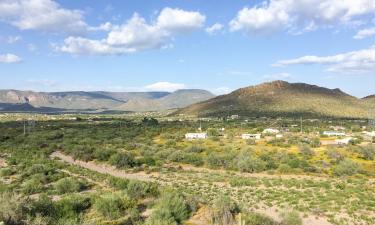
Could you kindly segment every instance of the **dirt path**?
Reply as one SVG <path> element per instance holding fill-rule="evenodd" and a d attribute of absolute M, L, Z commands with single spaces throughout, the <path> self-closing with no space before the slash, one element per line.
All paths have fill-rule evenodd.
<path fill-rule="evenodd" d="M 97 164 L 94 162 L 86 162 L 78 160 L 74 160 L 73 157 L 64 154 L 60 152 L 55 152 L 51 154 L 52 159 L 53 158 L 58 158 L 61 160 L 70 164 L 76 165 L 99 173 L 106 174 L 116 177 L 121 178 L 133 180 L 148 181 L 148 182 L 156 180 L 151 177 L 151 174 L 147 174 L 143 172 L 133 173 L 135 174 L 127 173 L 125 172 L 116 168 L 117 167 L 101 164 Z"/>
<path fill-rule="evenodd" d="M 94 162 L 86 162 L 78 160 L 74 160 L 71 156 L 66 155 L 60 152 L 54 152 L 51 156 L 51 158 L 57 158 L 65 162 L 91 170 L 99 173 L 106 174 L 116 177 L 121 178 L 135 180 L 156 182 L 162 185 L 172 185 L 174 184 L 163 181 L 163 174 L 155 173 L 149 174 L 143 173 L 145 172 L 129 173 L 118 169 L 113 166 L 109 166 L 104 164 L 98 164 Z M 273 178 L 296 179 L 312 178 L 311 176 L 287 175 L 280 175 L 258 174 L 238 173 L 237 171 L 236 175 L 247 177 L 253 177 L 260 178 L 264 177 Z M 333 225 L 328 222 L 326 218 L 319 217 L 319 218 L 309 215 L 303 219 L 303 224 L 306 225 Z M 279 215 L 280 210 L 275 207 L 264 207 L 256 210 L 257 212 L 262 213 L 278 221 L 280 220 Z M 185 171 L 190 171 L 200 173 L 228 173 L 223 170 L 213 170 L 205 168 L 199 168 L 186 165 L 179 168 Z M 320 179 L 319 177 L 315 179 Z"/>

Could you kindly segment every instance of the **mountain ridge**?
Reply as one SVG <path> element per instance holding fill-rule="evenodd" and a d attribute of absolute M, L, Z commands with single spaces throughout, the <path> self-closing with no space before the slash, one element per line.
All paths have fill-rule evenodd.
<path fill-rule="evenodd" d="M 15 108 L 23 108 L 21 107 L 32 109 L 30 105 L 34 108 L 46 109 L 53 110 L 51 109 L 62 110 L 117 110 L 130 111 L 126 108 L 130 108 L 133 111 L 155 111 L 155 105 L 157 105 L 157 110 L 167 110 L 167 109 L 184 107 L 190 104 L 210 98 L 214 96 L 212 93 L 204 90 L 194 89 L 178 90 L 174 92 L 117 92 L 95 91 L 90 92 L 84 91 L 50 92 L 23 91 L 12 89 L 7 89 L 5 90 L 0 90 L 0 103 L 4 104 L 13 104 Z M 129 102 L 139 102 L 133 107 L 123 107 L 130 104 Z M 187 96 L 194 96 L 188 100 L 186 98 Z M 30 106 L 23 106 L 21 104 L 29 104 Z M 7 108 L 13 108 L 9 105 L 7 105 Z M 137 106 L 144 105 L 138 109 Z M 179 93 L 186 93 L 182 95 Z"/>
<path fill-rule="evenodd" d="M 290 83 L 285 81 L 277 80 L 278 81 L 266 82 L 261 84 L 238 89 L 228 94 L 219 96 L 178 110 L 175 114 L 184 114 L 200 116 L 227 116 L 230 114 L 235 114 L 247 116 L 315 116 L 320 117 L 324 116 L 329 117 L 341 117 L 350 118 L 354 117 L 365 118 L 368 116 L 368 112 L 375 104 L 364 101 L 348 94 L 337 88 L 332 89 L 304 83 Z"/>

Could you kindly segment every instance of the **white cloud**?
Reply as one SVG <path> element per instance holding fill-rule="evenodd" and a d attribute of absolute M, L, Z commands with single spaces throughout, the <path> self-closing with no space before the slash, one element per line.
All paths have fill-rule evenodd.
<path fill-rule="evenodd" d="M 0 63 L 7 63 L 5 64 L 16 63 L 21 62 L 22 60 L 19 56 L 12 54 L 3 54 L 5 55 L 0 55 Z"/>
<path fill-rule="evenodd" d="M 7 43 L 9 44 L 13 44 L 21 40 L 23 38 L 20 36 L 9 36 L 7 39 Z"/>
<path fill-rule="evenodd" d="M 171 32 L 189 32 L 203 27 L 205 20 L 205 16 L 198 12 L 181 10 L 182 9 L 173 9 L 167 7 L 162 10 L 157 18 L 157 21 L 156 25 L 159 29 L 164 30 Z"/>
<path fill-rule="evenodd" d="M 208 34 L 210 35 L 214 35 L 216 34 L 223 29 L 224 26 L 223 25 L 219 23 L 216 23 L 212 25 L 213 26 L 208 27 L 205 29 Z"/>
<path fill-rule="evenodd" d="M 327 71 L 341 73 L 351 74 L 366 73 L 375 71 L 375 46 L 371 46 L 370 48 L 329 56 L 323 56 L 323 57 L 311 55 L 312 56 L 304 56 L 299 58 L 286 60 L 281 60 L 277 62 L 274 66 L 281 66 L 296 65 L 300 64 L 307 65 L 319 64 L 328 66 Z"/>
<path fill-rule="evenodd" d="M 169 48 L 171 39 L 177 34 L 184 33 L 198 29 L 202 27 L 206 17 L 197 12 L 185 11 L 178 9 L 165 8 L 160 13 L 155 22 L 149 23 L 142 17 L 136 13 L 127 21 L 120 26 L 113 26 L 112 24 L 107 37 L 101 40 L 94 40 L 81 37 L 69 37 L 64 41 L 64 45 L 56 48 L 59 51 L 79 55 L 83 55 L 87 54 L 92 55 L 107 55 L 131 53 L 151 49 Z"/>
<path fill-rule="evenodd" d="M 375 14 L 375 1 L 371 0 L 290 0 L 268 0 L 259 5 L 250 8 L 246 7 L 240 10 L 235 18 L 230 23 L 230 31 L 236 31 L 243 30 L 250 34 L 265 34 L 274 32 L 280 30 L 286 30 L 292 33 L 297 33 L 310 31 L 320 27 L 333 27 L 333 25 L 344 24 L 358 24 L 359 17 L 371 14 Z"/>
<path fill-rule="evenodd" d="M 172 92 L 181 89 L 185 89 L 186 87 L 186 85 L 181 83 L 177 83 L 163 82 L 159 82 L 145 86 L 145 89 L 152 91 L 165 91 Z"/>
<path fill-rule="evenodd" d="M 292 76 L 290 73 L 282 72 L 283 73 L 278 73 L 265 75 L 264 74 L 263 79 L 268 81 L 279 80 L 289 80 L 293 77 Z"/>
<path fill-rule="evenodd" d="M 357 39 L 363 39 L 368 37 L 373 36 L 375 35 L 375 27 L 373 27 L 371 28 L 363 29 L 358 31 L 357 34 L 352 38 Z"/>
<path fill-rule="evenodd" d="M 22 30 L 37 30 L 45 32 L 57 33 L 80 34 L 87 31 L 87 25 L 83 18 L 83 12 L 79 10 L 73 10 L 62 8 L 57 2 L 50 0 L 0 0 L 0 21 L 4 21 Z"/>

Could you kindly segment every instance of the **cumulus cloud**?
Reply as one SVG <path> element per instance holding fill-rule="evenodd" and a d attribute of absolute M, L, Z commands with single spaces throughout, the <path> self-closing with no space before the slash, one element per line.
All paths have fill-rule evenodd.
<path fill-rule="evenodd" d="M 368 37 L 373 36 L 375 35 L 375 27 L 373 27 L 371 28 L 363 29 L 358 31 L 356 35 L 355 34 L 354 39 L 363 39 Z"/>
<path fill-rule="evenodd" d="M 250 8 L 246 7 L 240 10 L 234 19 L 229 23 L 231 31 L 237 31 L 242 30 L 250 34 L 266 34 L 281 30 L 286 30 L 292 33 L 297 33 L 309 31 L 316 29 L 319 27 L 330 27 L 339 24 L 355 24 L 360 16 L 375 14 L 375 1 L 371 0 L 348 0 L 344 1 L 340 0 L 267 0 L 256 6 Z"/>
<path fill-rule="evenodd" d="M 83 12 L 79 10 L 73 10 L 62 8 L 57 2 L 50 0 L 0 0 L 0 20 L 8 23 L 22 30 L 37 30 L 45 32 L 57 33 L 80 34 L 86 32 L 88 27 L 83 18 Z"/>
<path fill-rule="evenodd" d="M 64 45 L 56 48 L 59 51 L 79 55 L 83 55 L 87 54 L 92 55 L 102 55 L 123 54 L 137 52 L 150 49 L 155 49 L 168 47 L 172 38 L 176 35 L 199 29 L 203 26 L 206 17 L 197 12 L 189 11 L 178 9 L 164 8 L 153 23 L 149 23 L 142 17 L 136 13 L 127 21 L 123 24 L 119 26 L 112 26 L 106 38 L 99 40 L 94 40 L 81 37 L 74 37 L 72 36 L 65 39 Z"/>
<path fill-rule="evenodd" d="M 327 71 L 341 73 L 351 74 L 366 73 L 375 71 L 375 46 L 371 46 L 370 48 L 340 54 L 329 56 L 315 56 L 313 55 L 300 57 L 295 59 L 283 60 L 278 61 L 274 66 L 278 66 L 299 65 L 297 64 L 308 65 L 319 64 L 328 66 Z"/>
<path fill-rule="evenodd" d="M 145 89 L 152 91 L 165 91 L 172 92 L 181 89 L 185 89 L 186 87 L 186 85 L 181 83 L 161 82 L 159 82 L 145 86 Z"/>
<path fill-rule="evenodd" d="M 223 25 L 219 23 L 216 23 L 212 25 L 213 26 L 208 27 L 205 29 L 208 34 L 210 35 L 214 35 L 221 31 L 224 27 Z"/>
<path fill-rule="evenodd" d="M 19 56 L 12 54 L 3 54 L 5 55 L 0 55 L 0 63 L 3 63 L 8 64 L 21 62 L 22 60 Z"/>
<path fill-rule="evenodd" d="M 171 32 L 188 32 L 193 31 L 202 27 L 203 27 L 205 20 L 205 16 L 198 12 L 191 11 L 187 11 L 180 9 L 173 9 L 167 7 L 162 10 L 158 16 L 156 25 L 159 29 L 164 30 Z"/>

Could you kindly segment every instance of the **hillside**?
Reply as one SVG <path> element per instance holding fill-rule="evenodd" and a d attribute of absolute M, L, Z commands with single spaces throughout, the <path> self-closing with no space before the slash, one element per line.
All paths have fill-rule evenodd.
<path fill-rule="evenodd" d="M 211 98 L 213 95 L 207 91 L 199 90 L 180 90 L 172 93 L 166 92 L 104 92 L 100 91 L 94 92 L 85 92 L 81 91 L 69 92 L 38 92 L 30 91 L 8 90 L 0 90 L 0 103 L 4 107 L 0 107 L 0 111 L 28 111 L 51 111 L 74 110 L 84 111 L 87 110 L 113 110 L 136 111 L 150 111 L 161 110 L 184 107 L 191 104 Z"/>
<path fill-rule="evenodd" d="M 353 117 L 366 118 L 368 114 L 369 106 L 363 101 L 347 94 L 338 89 L 330 89 L 302 83 L 290 83 L 283 81 L 274 81 L 239 89 L 229 94 L 220 96 L 182 109 L 176 112 L 178 114 L 185 114 L 203 116 L 225 116 L 233 114 L 252 116 L 313 116 L 342 117 L 351 118 Z"/>

